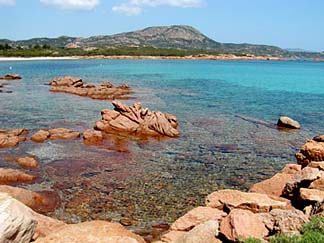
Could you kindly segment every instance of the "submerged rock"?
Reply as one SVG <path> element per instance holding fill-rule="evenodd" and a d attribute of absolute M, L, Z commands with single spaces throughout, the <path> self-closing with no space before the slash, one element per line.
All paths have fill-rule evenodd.
<path fill-rule="evenodd" d="M 300 129 L 301 127 L 299 123 L 291 118 L 286 116 L 281 116 L 283 117 L 280 117 L 277 123 L 277 126 L 280 127 L 288 128 L 293 129 Z"/>
<path fill-rule="evenodd" d="M 74 77 L 68 76 L 64 76 L 66 77 L 55 78 L 48 84 L 52 87 L 50 91 L 55 92 L 62 92 L 69 93 L 81 96 L 86 96 L 95 99 L 109 100 L 118 99 L 129 99 L 128 95 L 134 93 L 126 84 L 118 86 L 114 86 L 109 82 L 105 82 L 98 86 L 86 84 L 82 79 Z"/>
<path fill-rule="evenodd" d="M 19 182 L 31 182 L 37 178 L 22 171 L 13 169 L 0 168 L 0 184 L 7 184 Z"/>
<path fill-rule="evenodd" d="M 109 223 L 105 221 L 93 221 L 89 222 L 83 222 L 85 223 L 67 225 L 52 233 L 43 238 L 38 238 L 34 243 L 54 243 L 61 242 L 78 243 L 82 242 L 87 243 L 109 243 L 107 242 L 115 243 L 119 242 L 128 243 L 145 243 L 144 239 L 137 235 L 129 231 L 122 226 L 116 223 Z"/>
<path fill-rule="evenodd" d="M 2 76 L 1 75 L 0 80 L 18 80 L 23 78 L 18 74 L 6 74 L 8 75 Z"/>
<path fill-rule="evenodd" d="M 0 193 L 0 242 L 7 243 L 7 242 L 14 243 L 24 243 L 30 242 L 34 234 L 37 222 L 34 220 L 29 208 L 24 205 L 23 204 L 4 193 Z"/>
<path fill-rule="evenodd" d="M 131 108 L 125 105 L 118 101 L 114 101 L 111 103 L 115 106 L 114 110 L 102 110 L 102 120 L 96 123 L 95 129 L 103 131 L 109 133 L 122 134 L 126 134 L 139 137 L 160 137 L 158 136 L 176 137 L 180 135 L 179 131 L 177 130 L 178 126 L 177 118 L 173 115 L 165 113 L 158 111 L 151 111 L 147 109 L 143 109 L 140 103 L 135 103 Z"/>

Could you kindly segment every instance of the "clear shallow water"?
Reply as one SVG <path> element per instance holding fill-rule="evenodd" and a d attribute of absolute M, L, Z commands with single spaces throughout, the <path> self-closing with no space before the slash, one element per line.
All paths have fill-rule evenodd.
<path fill-rule="evenodd" d="M 136 99 L 125 101 L 130 105 L 138 100 L 146 107 L 171 113 L 177 116 L 180 124 L 181 138 L 159 141 L 129 141 L 122 139 L 111 139 L 109 149 L 84 146 L 81 140 L 64 142 L 52 141 L 40 145 L 26 142 L 13 149 L 0 150 L 0 161 L 2 166 L 12 166 L 3 160 L 8 154 L 17 155 L 35 155 L 42 165 L 35 173 L 42 179 L 33 185 L 23 185 L 36 190 L 50 189 L 58 192 L 63 203 L 52 215 L 72 222 L 94 218 L 111 218 L 115 221 L 125 217 L 135 219 L 138 223 L 132 223 L 134 228 L 142 228 L 150 222 L 172 221 L 189 208 L 202 203 L 206 194 L 223 187 L 236 187 L 244 190 L 251 184 L 271 176 L 288 162 L 295 162 L 294 154 L 306 139 L 323 133 L 324 109 L 324 63 L 302 62 L 220 61 L 94 60 L 0 62 L 0 74 L 11 73 L 20 73 L 23 77 L 23 81 L 13 81 L 3 89 L 15 91 L 11 94 L 0 93 L 0 129 L 24 127 L 33 132 L 42 128 L 66 127 L 81 131 L 92 127 L 100 117 L 100 110 L 112 107 L 110 101 L 99 101 L 67 94 L 51 93 L 46 85 L 52 78 L 64 75 L 78 76 L 91 83 L 100 83 L 105 80 L 110 80 L 115 84 L 128 83 L 134 90 Z M 278 131 L 274 125 L 280 115 L 288 115 L 299 121 L 303 127 L 300 131 L 292 132 Z"/>

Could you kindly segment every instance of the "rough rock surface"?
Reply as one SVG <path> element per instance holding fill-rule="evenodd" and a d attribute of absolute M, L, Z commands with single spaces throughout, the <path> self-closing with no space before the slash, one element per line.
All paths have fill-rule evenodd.
<path fill-rule="evenodd" d="M 45 130 L 40 130 L 34 134 L 33 135 L 31 138 L 32 141 L 40 143 L 44 142 L 46 139 L 57 140 L 55 139 L 70 140 L 75 139 L 80 137 L 80 133 L 69 129 L 63 128 L 53 128 L 55 129 Z"/>
<path fill-rule="evenodd" d="M 255 193 L 248 193 L 235 190 L 230 190 L 226 189 L 228 190 L 223 190 L 217 191 L 207 196 L 206 201 L 206 206 L 221 209 L 236 209 L 234 208 L 248 209 L 254 212 L 268 212 L 272 209 L 278 208 L 279 209 L 284 209 L 289 207 L 288 202 L 283 201 L 279 198 L 269 196 L 265 194 Z"/>
<path fill-rule="evenodd" d="M 174 242 L 179 238 L 185 235 L 186 234 L 188 234 L 188 232 L 182 231 L 171 231 L 167 233 L 162 236 L 161 240 L 162 242 L 166 242 L 170 243 Z"/>
<path fill-rule="evenodd" d="M 295 129 L 300 129 L 301 127 L 299 123 L 291 118 L 286 116 L 283 116 L 278 119 L 277 126 L 286 128 Z"/>
<path fill-rule="evenodd" d="M 36 221 L 34 220 L 30 211 L 26 206 L 4 193 L 0 193 L 0 242 L 7 243 L 24 243 L 30 242 L 34 234 L 36 225 Z"/>
<path fill-rule="evenodd" d="M 129 95 L 133 93 L 129 86 L 125 84 L 118 86 L 114 86 L 109 82 L 105 82 L 99 86 L 91 85 L 85 83 L 79 78 L 68 76 L 63 77 L 55 78 L 49 83 L 52 92 L 62 92 L 69 93 L 81 96 L 86 96 L 95 99 L 111 100 L 116 99 L 128 99 Z"/>
<path fill-rule="evenodd" d="M 322 177 L 312 182 L 308 188 L 311 189 L 315 189 L 324 191 L 324 177 Z"/>
<path fill-rule="evenodd" d="M 203 223 L 197 226 L 190 231 L 188 233 L 181 236 L 174 241 L 174 243 L 217 243 L 218 241 L 216 237 L 219 233 L 218 229 L 219 227 L 219 222 L 214 220 L 210 220 L 208 221 Z"/>
<path fill-rule="evenodd" d="M 121 242 L 126 243 L 145 243 L 144 239 L 137 235 L 132 233 L 119 224 L 114 223 L 110 223 L 103 221 L 92 221 L 90 222 L 86 222 L 84 223 L 67 225 L 52 233 L 43 238 L 38 238 L 34 243 L 62 243 L 66 242 L 73 243 L 81 243 L 79 242 L 88 243 L 117 243 Z"/>
<path fill-rule="evenodd" d="M 206 207 L 197 207 L 190 211 L 186 214 L 175 221 L 171 226 L 171 230 L 178 231 L 188 231 L 198 225 L 205 222 L 210 220 L 221 221 L 227 214 L 220 210 L 214 208 Z"/>
<path fill-rule="evenodd" d="M 306 215 L 301 211 L 296 209 L 286 210 L 275 209 L 270 212 L 270 214 L 274 220 L 274 226 L 273 230 L 277 233 L 287 234 L 298 233 L 302 226 L 309 221 Z"/>
<path fill-rule="evenodd" d="M 221 222 L 220 231 L 228 240 L 233 241 L 237 241 L 238 239 L 242 239 L 252 237 L 259 239 L 263 239 L 269 233 L 266 227 L 258 215 L 251 212 L 251 211 L 239 209 L 235 209 L 230 212 L 230 214 Z"/>
<path fill-rule="evenodd" d="M 18 80 L 23 78 L 18 74 L 6 74 L 5 76 L 1 76 L 0 79 L 1 80 Z"/>
<path fill-rule="evenodd" d="M 96 130 L 100 130 L 109 133 L 125 134 L 142 137 L 147 137 L 151 136 L 155 137 L 162 136 L 175 137 L 179 136 L 178 125 L 177 118 L 173 115 L 165 113 L 158 111 L 151 111 L 147 109 L 143 109 L 140 103 L 135 103 L 131 108 L 125 105 L 118 101 L 113 101 L 114 110 L 102 110 L 102 120 L 97 122 L 95 128 Z"/>
<path fill-rule="evenodd" d="M 314 140 L 309 140 L 301 147 L 299 152 L 296 154 L 297 162 L 297 163 L 302 165 L 303 167 L 307 166 L 310 162 L 315 161 L 315 162 L 324 161 L 324 142 L 322 142 L 322 140 L 317 139 L 317 141 L 313 139 Z"/>
<path fill-rule="evenodd" d="M 316 168 L 323 171 L 324 169 L 324 161 L 318 162 L 314 162 L 314 161 L 310 163 L 309 162 L 308 167 Z"/>
<path fill-rule="evenodd" d="M 27 130 L 23 129 L 15 129 L 13 130 L 0 130 L 0 148 L 12 147 L 16 146 L 21 142 L 26 140 L 25 136 L 28 132 Z"/>
<path fill-rule="evenodd" d="M 20 182 L 30 182 L 36 179 L 36 177 L 25 173 L 19 170 L 11 169 L 0 168 L 0 184 L 6 184 Z"/>

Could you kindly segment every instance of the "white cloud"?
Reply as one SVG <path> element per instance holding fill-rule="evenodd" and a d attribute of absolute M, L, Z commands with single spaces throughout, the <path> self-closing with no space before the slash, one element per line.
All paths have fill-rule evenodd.
<path fill-rule="evenodd" d="M 136 16 L 140 14 L 141 14 L 142 10 L 139 6 L 128 4 L 123 3 L 123 4 L 115 6 L 112 9 L 113 11 L 124 14 L 128 16 Z"/>
<path fill-rule="evenodd" d="M 40 2 L 46 5 L 55 7 L 66 10 L 91 10 L 95 8 L 99 3 L 99 0 L 40 0 Z"/>
<path fill-rule="evenodd" d="M 0 6 L 12 6 L 16 4 L 16 1 L 14 0 L 0 0 Z"/>
<path fill-rule="evenodd" d="M 204 0 L 128 0 L 128 2 L 124 3 L 121 4 L 113 7 L 112 10 L 116 12 L 123 13 L 127 15 L 132 16 L 138 15 L 142 12 L 143 8 L 148 7 L 169 6 L 174 7 L 189 8 L 200 7 L 204 4 Z"/>

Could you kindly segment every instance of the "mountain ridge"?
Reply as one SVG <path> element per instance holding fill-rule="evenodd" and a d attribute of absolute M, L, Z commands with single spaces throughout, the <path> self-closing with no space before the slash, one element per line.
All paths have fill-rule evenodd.
<path fill-rule="evenodd" d="M 239 44 L 235 43 L 221 43 L 214 40 L 205 35 L 198 30 L 191 26 L 185 25 L 173 25 L 169 26 L 157 26 L 149 27 L 139 30 L 127 32 L 124 32 L 112 35 L 100 35 L 83 38 L 84 37 L 76 37 L 62 36 L 55 38 L 49 38 L 45 37 L 41 38 L 35 38 L 24 40 L 13 41 L 5 39 L 0 40 L 1 45 L 7 44 L 14 47 L 19 46 L 26 48 L 37 45 L 45 45 L 57 48 L 62 48 L 70 45 L 74 45 L 73 48 L 105 48 L 128 47 L 149 47 L 169 49 L 190 50 L 198 50 L 217 53 L 224 53 L 244 55 L 257 55 L 283 57 L 291 56 L 293 53 L 279 47 L 268 45 L 253 44 L 243 43 Z"/>

